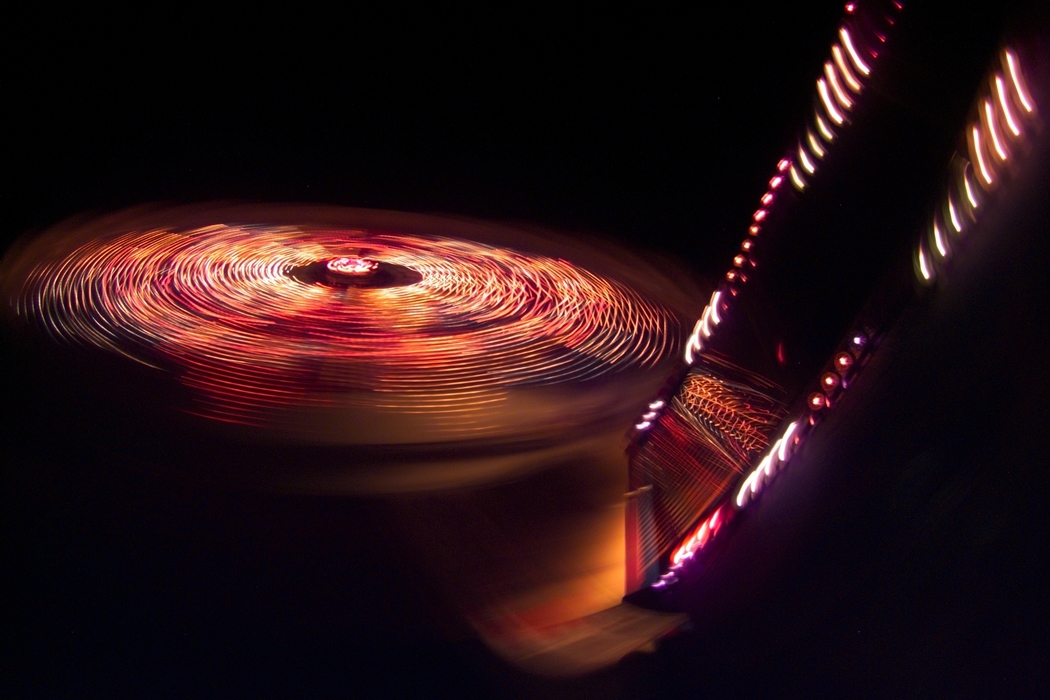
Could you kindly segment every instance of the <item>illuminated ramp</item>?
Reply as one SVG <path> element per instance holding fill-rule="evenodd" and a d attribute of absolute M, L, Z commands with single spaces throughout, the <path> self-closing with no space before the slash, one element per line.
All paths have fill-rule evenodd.
<path fill-rule="evenodd" d="M 754 212 L 747 219 L 745 235 L 729 269 L 714 289 L 684 348 L 679 378 L 640 415 L 629 452 L 628 501 L 626 508 L 626 589 L 630 593 L 655 582 L 675 546 L 705 518 L 718 518 L 713 509 L 745 475 L 768 447 L 787 414 L 787 402 L 795 400 L 830 348 L 796 321 L 812 314 L 795 297 L 796 286 L 825 277 L 810 250 L 827 247 L 824 221 L 814 221 L 815 212 L 826 211 L 828 186 L 857 168 L 854 122 L 866 120 L 869 128 L 880 101 L 868 97 L 879 92 L 874 75 L 902 9 L 902 3 L 874 1 L 848 4 L 825 61 L 814 82 L 813 105 L 795 139 L 781 155 Z M 805 249 L 808 262 L 798 264 L 798 250 Z M 797 217 L 800 203 L 811 203 L 807 210 Z M 864 286 L 858 277 L 847 284 Z M 830 332 L 833 339 L 844 327 Z M 845 312 L 853 318 L 856 308 Z"/>
<path fill-rule="evenodd" d="M 629 496 L 626 509 L 627 591 L 635 590 L 657 579 L 661 555 L 677 542 L 699 514 L 718 501 L 739 478 L 758 453 L 768 447 L 768 436 L 786 413 L 782 391 L 773 384 L 712 354 L 704 356 L 691 368 L 672 397 L 652 403 L 652 424 L 629 452 Z"/>

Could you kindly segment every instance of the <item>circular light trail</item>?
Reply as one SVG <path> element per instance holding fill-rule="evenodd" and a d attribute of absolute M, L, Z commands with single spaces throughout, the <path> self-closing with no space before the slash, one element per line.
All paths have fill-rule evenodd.
<path fill-rule="evenodd" d="M 570 385 L 655 366 L 672 357 L 682 337 L 676 314 L 621 283 L 560 259 L 452 237 L 387 229 L 248 224 L 122 226 L 95 223 L 24 250 L 6 282 L 8 302 L 16 314 L 60 342 L 98 348 L 174 374 L 193 393 L 191 412 L 212 419 L 256 427 L 280 427 L 281 417 L 298 411 L 342 409 L 357 417 L 379 412 L 436 416 L 444 439 L 474 436 L 513 390 Z"/>

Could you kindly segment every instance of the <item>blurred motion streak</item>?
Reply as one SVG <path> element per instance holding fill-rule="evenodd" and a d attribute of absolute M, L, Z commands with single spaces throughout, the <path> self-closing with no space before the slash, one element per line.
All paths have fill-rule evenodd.
<path fill-rule="evenodd" d="M 656 415 L 645 414 L 634 426 L 638 432 L 631 459 L 627 519 L 627 588 L 630 593 L 651 584 L 662 588 L 674 577 L 656 579 L 662 567 L 679 568 L 697 550 L 701 530 L 705 544 L 715 529 L 703 529 L 712 517 L 718 522 L 718 506 L 767 444 L 787 411 L 784 393 L 756 374 L 746 372 L 712 350 L 717 329 L 733 319 L 733 301 L 746 291 L 747 271 L 756 266 L 755 247 L 763 245 L 763 229 L 777 224 L 792 198 L 774 196 L 785 176 L 778 174 L 771 179 L 754 214 L 740 253 L 713 294 L 686 342 L 683 357 L 686 366 L 685 379 L 670 393 L 669 410 Z M 879 54 L 872 46 L 884 43 L 901 3 L 850 3 L 816 85 L 816 104 L 813 123 L 805 126 L 796 146 L 776 163 L 776 173 L 785 173 L 798 193 L 803 195 L 832 151 L 830 147 L 836 136 L 824 118 L 844 128 L 873 69 L 859 52 L 864 50 L 873 60 Z M 802 436 L 792 422 L 773 453 L 749 475 L 741 493 L 758 491 Z M 732 410 L 733 419 L 726 424 L 719 421 Z M 813 128 L 823 137 L 825 145 L 819 144 Z"/>
<path fill-rule="evenodd" d="M 61 343 L 95 348 L 173 373 L 194 396 L 189 411 L 209 419 L 259 428 L 282 429 L 296 412 L 338 410 L 348 417 L 337 440 L 397 442 L 485 436 L 504 429 L 494 409 L 509 410 L 508 392 L 584 383 L 629 372 L 651 370 L 669 357 L 679 337 L 676 314 L 624 284 L 561 259 L 473 241 L 383 227 L 364 228 L 235 223 L 182 226 L 164 225 L 162 213 L 151 227 L 91 221 L 73 232 L 37 240 L 15 262 L 19 269 L 8 275 L 7 301 L 17 315 Z M 354 428 L 378 412 L 417 417 L 431 427 L 421 435 L 399 435 Z M 302 420 L 292 432 L 321 432 L 321 425 Z"/>

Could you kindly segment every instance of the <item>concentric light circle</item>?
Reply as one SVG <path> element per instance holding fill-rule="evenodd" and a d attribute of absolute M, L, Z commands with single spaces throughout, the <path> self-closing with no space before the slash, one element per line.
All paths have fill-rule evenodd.
<path fill-rule="evenodd" d="M 254 427 L 342 433 L 360 442 L 412 442 L 468 438 L 508 432 L 507 423 L 526 410 L 537 421 L 544 410 L 536 398 L 550 388 L 572 391 L 623 375 L 651 370 L 670 358 L 681 336 L 676 313 L 616 280 L 556 257 L 404 227 L 238 222 L 166 226 L 161 215 L 146 224 L 125 221 L 89 223 L 22 251 L 14 278 L 6 279 L 8 302 L 17 315 L 62 344 L 92 347 L 173 374 L 194 396 L 190 412 L 213 420 Z M 410 272 L 396 284 L 338 286 L 295 273 L 316 264 L 347 278 L 382 274 L 384 268 Z M 401 424 L 384 419 L 401 415 Z"/>

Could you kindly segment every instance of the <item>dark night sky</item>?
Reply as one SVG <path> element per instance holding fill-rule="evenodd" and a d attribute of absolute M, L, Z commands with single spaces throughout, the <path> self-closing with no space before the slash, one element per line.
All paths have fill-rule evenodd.
<path fill-rule="evenodd" d="M 601 235 L 676 258 L 702 280 L 723 273 L 777 159 L 791 144 L 811 106 L 814 82 L 842 15 L 839 2 L 807 7 L 786 3 L 760 11 L 751 3 L 722 3 L 692 18 L 666 12 L 566 16 L 529 10 L 501 21 L 436 15 L 405 20 L 255 17 L 222 26 L 172 16 L 141 22 L 136 28 L 45 19 L 13 29 L 1 74 L 6 136 L 0 206 L 0 243 L 86 210 L 109 210 L 150 201 L 296 201 L 464 215 Z M 825 311 L 842 322 L 862 304 L 869 283 L 910 239 L 898 232 L 914 224 L 937 187 L 978 81 L 1006 24 L 1006 13 L 996 7 L 943 16 L 928 8 L 910 8 L 874 95 L 878 110 L 865 125 L 878 141 L 843 144 L 861 170 L 811 204 L 814 212 L 845 208 L 817 222 L 831 229 L 848 224 L 854 241 L 839 252 L 856 283 L 845 307 L 830 305 Z M 492 663 L 438 644 L 414 649 L 419 694 L 427 695 L 427 673 L 474 693 L 503 688 L 485 676 Z M 637 660 L 593 686 L 603 692 L 646 697 L 667 683 L 649 683 L 654 672 L 671 674 L 674 688 L 684 687 L 696 649 L 681 643 L 648 665 Z M 71 684 L 102 664 L 78 647 L 46 641 L 58 631 L 58 617 L 43 619 L 33 643 L 7 638 L 16 665 L 34 678 L 51 650 L 66 660 Z M 27 552 L 70 525 L 45 526 L 28 517 L 11 525 L 14 565 L 50 571 Z M 222 678 L 222 661 L 189 660 L 181 667 Z M 823 285 L 805 283 L 807 299 L 818 299 L 843 281 L 831 274 Z M 548 687 L 517 679 L 520 695 L 552 693 Z M 314 514 L 306 532 L 338 522 L 337 515 Z M 398 665 L 377 652 L 382 673 L 398 673 Z M 34 497 L 59 509 L 64 500 L 49 500 L 37 483 Z M 733 649 L 744 649 L 750 639 L 741 631 Z M 25 593 L 36 578 L 15 581 Z M 19 635 L 36 627 L 20 618 Z M 46 593 L 28 606 L 48 607 Z M 131 654 L 129 668 L 148 662 Z M 289 648 L 313 649 L 300 639 Z M 569 696 L 580 688 L 558 686 Z"/>
<path fill-rule="evenodd" d="M 3 78 L 9 134 L 2 228 L 3 240 L 85 210 L 104 210 L 150 201 L 306 201 L 528 221 L 568 231 L 582 230 L 673 253 L 703 273 L 721 273 L 774 164 L 809 113 L 814 83 L 842 12 L 837 2 L 803 12 L 788 4 L 758 12 L 744 4 L 724 3 L 694 22 L 663 14 L 554 17 L 533 14 L 477 24 L 442 16 L 394 23 L 372 19 L 293 21 L 276 32 L 271 24 L 199 25 L 174 18 L 131 33 L 115 26 L 92 32 L 74 21 L 26 27 L 31 41 L 17 40 Z M 970 71 L 983 66 L 1001 20 L 997 11 L 960 17 L 921 17 L 931 25 L 900 59 L 885 95 L 906 118 L 920 156 L 944 153 L 943 140 L 955 135 L 940 124 L 968 106 Z"/>
<path fill-rule="evenodd" d="M 760 13 L 727 7 L 711 11 L 700 25 L 665 15 L 558 18 L 532 14 L 478 25 L 443 16 L 395 23 L 363 18 L 335 24 L 319 17 L 281 32 L 249 26 L 160 28 L 147 32 L 83 32 L 75 23 L 41 35 L 40 47 L 17 52 L 4 72 L 10 130 L 4 238 L 86 209 L 105 209 L 149 201 L 249 200 L 308 201 L 532 221 L 563 229 L 596 232 L 679 253 L 701 264 L 722 266 L 749 207 L 768 178 L 769 169 L 807 111 L 814 80 L 840 15 L 840 7 L 830 4 L 806 13 L 786 7 Z"/>

